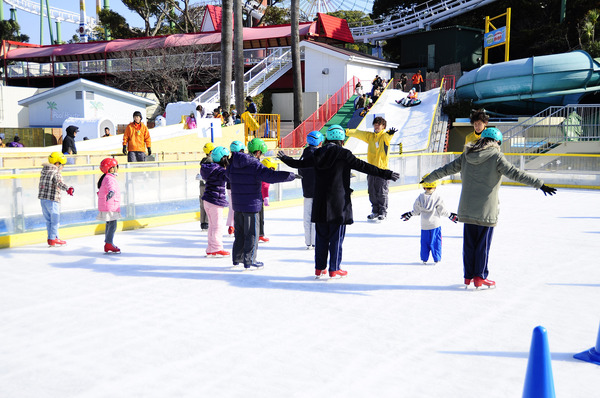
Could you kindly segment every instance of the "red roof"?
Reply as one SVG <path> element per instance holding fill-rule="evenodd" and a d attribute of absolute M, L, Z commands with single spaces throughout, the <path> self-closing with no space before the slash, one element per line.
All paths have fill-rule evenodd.
<path fill-rule="evenodd" d="M 318 22 L 322 30 L 318 33 L 325 37 L 334 39 L 349 43 L 354 43 L 353 38 L 346 20 L 342 19 L 322 13 L 318 13 Z"/>
<path fill-rule="evenodd" d="M 211 19 L 215 31 L 221 31 L 222 17 L 222 7 L 210 5 L 207 5 L 205 13 L 205 18 L 207 14 Z"/>

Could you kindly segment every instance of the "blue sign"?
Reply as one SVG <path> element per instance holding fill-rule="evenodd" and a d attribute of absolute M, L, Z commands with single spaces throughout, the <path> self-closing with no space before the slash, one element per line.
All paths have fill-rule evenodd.
<path fill-rule="evenodd" d="M 484 36 L 484 48 L 489 47 L 495 46 L 506 42 L 506 26 L 501 28 L 497 29 L 487 33 Z"/>

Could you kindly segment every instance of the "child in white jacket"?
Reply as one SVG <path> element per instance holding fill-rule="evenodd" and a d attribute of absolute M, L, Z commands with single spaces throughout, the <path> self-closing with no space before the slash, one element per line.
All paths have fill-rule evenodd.
<path fill-rule="evenodd" d="M 404 221 L 408 221 L 413 215 L 421 215 L 421 245 L 420 256 L 423 264 L 427 264 L 430 251 L 435 264 L 441 261 L 442 238 L 441 229 L 441 217 L 447 217 L 452 221 L 456 223 L 458 219 L 457 214 L 449 212 L 445 207 L 444 203 L 440 195 L 436 191 L 437 182 L 423 184 L 424 192 L 419 195 L 413 206 L 413 210 L 403 214 L 401 216 Z"/>

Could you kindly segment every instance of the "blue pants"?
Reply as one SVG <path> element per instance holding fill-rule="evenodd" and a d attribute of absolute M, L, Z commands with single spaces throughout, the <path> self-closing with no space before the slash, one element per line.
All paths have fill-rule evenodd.
<path fill-rule="evenodd" d="M 58 238 L 58 230 L 60 222 L 60 203 L 55 201 L 44 199 L 40 199 L 43 215 L 45 219 L 46 223 L 48 239 L 51 240 Z"/>
<path fill-rule="evenodd" d="M 232 260 L 233 264 L 243 263 L 245 265 L 255 264 L 258 246 L 259 228 L 259 213 L 245 213 L 236 211 L 234 214 L 235 235 L 232 252 Z"/>
<path fill-rule="evenodd" d="M 492 239 L 494 227 L 487 227 L 464 223 L 463 253 L 464 279 L 472 279 L 475 277 L 480 277 L 486 279 L 488 275 L 488 267 L 489 251 Z"/>
<path fill-rule="evenodd" d="M 438 262 L 441 261 L 442 245 L 442 240 L 441 227 L 437 227 L 437 228 L 429 230 L 421 230 L 421 244 L 420 257 L 423 262 L 427 262 L 429 258 L 430 251 L 434 262 Z"/>
<path fill-rule="evenodd" d="M 327 268 L 327 259 L 329 253 L 329 270 L 330 272 L 339 270 L 342 259 L 342 246 L 345 235 L 346 225 L 331 224 L 323 223 L 316 223 L 315 226 L 316 233 L 315 248 L 315 268 L 318 269 L 323 270 Z"/>
<path fill-rule="evenodd" d="M 105 243 L 108 243 L 113 244 L 113 240 L 115 232 L 116 232 L 117 224 L 117 220 L 111 220 L 113 221 L 108 221 L 106 222 L 105 233 Z"/>

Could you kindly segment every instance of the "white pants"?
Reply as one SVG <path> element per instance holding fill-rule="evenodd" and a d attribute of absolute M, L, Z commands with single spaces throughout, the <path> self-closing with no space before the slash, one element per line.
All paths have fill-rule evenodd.
<path fill-rule="evenodd" d="M 311 222 L 312 206 L 313 202 L 313 198 L 304 198 L 304 215 L 303 219 L 305 235 L 305 244 L 308 246 L 315 246 L 315 236 L 316 238 L 315 224 Z"/>

